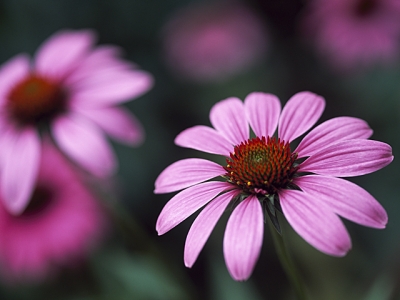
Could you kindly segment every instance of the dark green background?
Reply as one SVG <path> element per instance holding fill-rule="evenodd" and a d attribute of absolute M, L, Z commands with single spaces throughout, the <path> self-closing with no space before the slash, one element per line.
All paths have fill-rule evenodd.
<path fill-rule="evenodd" d="M 389 68 L 374 68 L 346 76 L 332 72 L 301 39 L 297 29 L 297 17 L 303 6 L 301 0 L 255 0 L 246 2 L 260 14 L 271 34 L 269 50 L 264 60 L 253 69 L 223 82 L 212 84 L 200 84 L 178 81 L 162 62 L 160 31 L 169 14 L 193 1 L 177 0 L 2 0 L 0 4 L 0 63 L 21 52 L 33 53 L 46 38 L 58 30 L 92 28 L 99 33 L 99 43 L 117 44 L 125 50 L 125 58 L 133 61 L 154 75 L 155 85 L 151 91 L 127 105 L 143 124 L 146 132 L 146 142 L 136 149 L 113 143 L 120 162 L 120 169 L 116 177 L 118 189 L 109 201 L 119 201 L 119 212 L 113 217 L 114 230 L 82 268 L 62 271 L 60 276 L 38 285 L 0 286 L 0 299 L 259 299 L 293 299 L 290 286 L 276 255 L 267 225 L 261 254 L 253 274 L 248 282 L 238 283 L 231 279 L 225 266 L 222 251 L 222 242 L 227 216 L 223 216 L 192 269 L 185 268 L 183 262 L 183 247 L 193 216 L 163 236 L 157 237 L 155 225 L 159 212 L 172 195 L 153 195 L 154 182 L 158 174 L 170 163 L 186 157 L 199 157 L 204 154 L 175 146 L 173 140 L 178 133 L 187 127 L 200 124 L 209 125 L 208 113 L 214 103 L 230 96 L 244 97 L 252 91 L 274 92 L 284 102 L 297 91 L 310 90 L 325 97 L 327 106 L 320 122 L 332 117 L 346 115 L 365 119 L 375 131 L 372 138 L 391 144 L 395 158 L 399 150 L 400 82 L 400 63 L 395 63 Z M 333 258 L 318 252 L 299 237 L 282 218 L 284 234 L 296 262 L 313 299 L 365 299 L 369 300 L 396 299 L 395 287 L 399 284 L 400 268 L 399 250 L 400 202 L 399 168 L 396 159 L 392 164 L 376 173 L 351 179 L 374 195 L 387 210 L 390 222 L 385 230 L 370 229 L 345 221 L 352 238 L 353 248 L 345 258 Z"/>

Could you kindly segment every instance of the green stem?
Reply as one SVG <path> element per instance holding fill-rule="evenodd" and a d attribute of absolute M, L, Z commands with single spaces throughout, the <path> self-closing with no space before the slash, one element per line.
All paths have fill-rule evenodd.
<path fill-rule="evenodd" d="M 284 241 L 282 237 L 276 230 L 270 222 L 268 222 L 270 226 L 270 230 L 272 234 L 275 247 L 280 261 L 293 288 L 298 300 L 306 300 L 307 298 L 303 282 L 289 253 Z"/>

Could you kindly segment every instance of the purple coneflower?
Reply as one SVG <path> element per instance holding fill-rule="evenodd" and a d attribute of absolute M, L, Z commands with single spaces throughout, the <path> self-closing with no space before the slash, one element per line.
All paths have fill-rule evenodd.
<path fill-rule="evenodd" d="M 305 35 L 311 38 L 315 43 L 320 53 L 328 59 L 333 67 L 343 70 L 351 70 L 357 67 L 363 67 L 370 66 L 376 63 L 388 63 L 399 57 L 398 55 L 400 47 L 400 2 L 397 0 L 314 0 L 309 2 L 303 18 L 304 30 Z"/>
<path fill-rule="evenodd" d="M 2 203 L 0 203 L 0 274 L 4 281 L 14 283 L 23 281 L 36 282 L 43 280 L 56 273 L 60 267 L 70 267 L 80 263 L 99 242 L 104 235 L 107 224 L 106 217 L 98 201 L 82 182 L 79 173 L 53 145 L 46 139 L 42 145 L 42 153 L 37 180 L 27 209 L 21 214 L 17 216 L 9 213 Z"/>
<path fill-rule="evenodd" d="M 291 149 L 291 142 L 306 132 L 317 122 L 325 107 L 324 98 L 309 92 L 301 92 L 294 95 L 282 110 L 279 99 L 274 95 L 262 93 L 250 93 L 243 102 L 237 98 L 229 98 L 218 103 L 211 109 L 210 118 L 213 128 L 205 126 L 195 126 L 180 133 L 174 141 L 178 145 L 226 157 L 226 164 L 222 166 L 206 159 L 192 158 L 180 160 L 167 167 L 155 181 L 155 193 L 167 193 L 183 189 L 166 204 L 159 216 L 156 227 L 159 235 L 164 234 L 203 206 L 207 204 L 194 221 L 187 236 L 184 253 L 185 265 L 191 268 L 219 218 L 229 205 L 234 207 L 226 227 L 223 244 L 225 261 L 231 276 L 236 280 L 246 280 L 251 274 L 261 250 L 265 215 L 269 215 L 275 227 L 280 229 L 276 211 L 281 211 L 294 230 L 315 248 L 329 255 L 344 256 L 351 247 L 351 240 L 339 216 L 365 226 L 384 228 L 387 222 L 387 214 L 381 205 L 366 191 L 353 183 L 340 178 L 362 175 L 376 171 L 389 164 L 393 159 L 391 147 L 385 143 L 367 139 L 373 134 L 365 120 L 349 117 L 337 117 L 324 122 L 308 133 L 295 149 Z M 256 136 L 250 137 L 249 124 Z M 274 135 L 278 126 L 278 135 Z"/>
<path fill-rule="evenodd" d="M 113 46 L 100 46 L 94 48 L 95 34 L 89 30 L 81 31 L 61 31 L 49 38 L 38 50 L 32 62 L 27 55 L 21 54 L 11 59 L 0 68 L 0 142 L 2 149 L 0 153 L 0 165 L 1 175 L 0 182 L 1 196 L 7 209 L 14 214 L 20 214 L 27 205 L 35 183 L 40 161 L 40 132 L 44 129 L 49 129 L 58 146 L 73 160 L 86 170 L 97 176 L 108 176 L 116 169 L 117 161 L 104 133 L 120 141 L 133 145 L 142 140 L 142 129 L 138 122 L 129 111 L 116 105 L 136 97 L 149 90 L 152 84 L 152 77 L 146 72 L 137 69 L 134 65 L 119 58 L 120 50 Z"/>
<path fill-rule="evenodd" d="M 162 32 L 163 46 L 163 55 L 167 64 L 173 72 L 182 78 L 202 82 L 213 82 L 227 79 L 249 69 L 262 59 L 269 45 L 269 35 L 261 19 L 246 5 L 230 1 L 218 1 L 214 3 L 192 5 L 175 13 L 165 25 Z"/>

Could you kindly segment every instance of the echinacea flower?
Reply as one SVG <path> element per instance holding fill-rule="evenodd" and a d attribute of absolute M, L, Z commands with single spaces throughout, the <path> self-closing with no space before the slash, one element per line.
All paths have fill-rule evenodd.
<path fill-rule="evenodd" d="M 249 69 L 265 55 L 268 45 L 268 33 L 261 19 L 246 5 L 230 1 L 218 1 L 213 3 L 203 4 L 195 4 L 176 12 L 165 24 L 162 33 L 163 53 L 167 66 L 176 74 L 182 78 L 200 82 L 207 82 L 226 79 Z"/>
<path fill-rule="evenodd" d="M 86 170 L 97 176 L 109 176 L 116 168 L 116 159 L 104 133 L 120 141 L 133 145 L 141 141 L 142 137 L 141 126 L 129 111 L 116 105 L 136 97 L 149 90 L 152 84 L 152 77 L 146 72 L 139 70 L 132 64 L 119 58 L 120 50 L 113 46 L 104 46 L 94 47 L 95 33 L 89 30 L 61 31 L 49 38 L 38 50 L 32 62 L 27 54 L 20 54 L 6 62 L 0 69 L 0 142 L 2 150 L 0 154 L 0 164 L 1 174 L 0 183 L 1 197 L 6 208 L 12 213 L 17 214 L 22 212 L 28 204 L 38 172 L 40 157 L 40 134 L 43 129 L 49 129 L 58 146 L 73 160 Z"/>
<path fill-rule="evenodd" d="M 351 247 L 351 240 L 339 216 L 365 226 L 384 228 L 387 222 L 387 214 L 381 205 L 366 191 L 353 183 L 340 178 L 362 175 L 381 169 L 393 160 L 391 147 L 385 143 L 367 139 L 373 134 L 365 120 L 349 117 L 337 117 L 322 123 L 307 134 L 293 151 L 290 145 L 294 140 L 306 132 L 317 122 L 325 107 L 324 98 L 310 92 L 298 92 L 288 101 L 282 111 L 279 99 L 275 95 L 256 92 L 248 95 L 243 103 L 240 99 L 231 97 L 218 103 L 211 109 L 210 118 L 213 128 L 206 126 L 195 126 L 180 133 L 174 141 L 178 145 L 226 157 L 226 164 L 222 166 L 206 159 L 190 158 L 178 161 L 169 166 L 160 174 L 155 183 L 155 193 L 165 193 L 183 190 L 174 196 L 165 206 L 159 216 L 156 226 L 159 235 L 167 232 L 203 206 L 207 204 L 194 221 L 187 236 L 184 252 L 184 264 L 191 268 L 219 218 L 229 205 L 234 206 L 225 230 L 223 248 L 226 265 L 234 280 L 246 280 L 251 274 L 262 247 L 264 214 L 268 214 L 279 230 L 275 211 L 281 211 L 294 230 L 316 249 L 333 256 L 344 256 Z M 249 124 L 256 136 L 250 137 Z M 278 127 L 277 137 L 273 135 Z"/>
<path fill-rule="evenodd" d="M 51 142 L 47 139 L 43 144 L 38 176 L 30 202 L 26 210 L 18 216 L 11 214 L 5 209 L 4 204 L 0 202 L 0 275 L 5 282 L 14 283 L 27 281 L 36 282 L 43 280 L 56 273 L 60 268 L 73 266 L 82 261 L 94 248 L 101 240 L 107 228 L 106 216 L 97 200 L 85 186 L 80 177 L 78 170 L 74 168 Z"/>
<path fill-rule="evenodd" d="M 378 63 L 388 63 L 399 57 L 400 43 L 400 2 L 397 0 L 313 0 L 308 3 L 303 18 L 304 34 L 312 39 L 322 56 L 326 57 L 333 66 L 341 70 L 351 70 L 357 67 L 366 67 Z"/>

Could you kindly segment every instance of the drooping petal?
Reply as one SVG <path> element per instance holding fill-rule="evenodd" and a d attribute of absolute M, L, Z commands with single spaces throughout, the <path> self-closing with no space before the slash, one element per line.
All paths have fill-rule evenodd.
<path fill-rule="evenodd" d="M 7 95 L 13 87 L 15 85 L 19 83 L 23 78 L 29 74 L 30 70 L 30 63 L 29 58 L 26 54 L 18 55 L 11 59 L 2 66 L 0 70 L 0 105 L 3 105 L 7 99 Z"/>
<path fill-rule="evenodd" d="M 39 74 L 47 76 L 53 79 L 62 79 L 78 65 L 83 57 L 88 53 L 96 38 L 94 32 L 89 30 L 71 31 L 65 30 L 67 31 L 59 32 L 49 38 L 38 50 L 35 57 L 35 69 Z"/>
<path fill-rule="evenodd" d="M 144 130 L 139 122 L 130 112 L 130 111 L 121 107 L 83 108 L 80 106 L 76 106 L 75 112 L 76 111 L 92 121 L 114 139 L 132 146 L 136 146 L 142 142 L 144 138 Z"/>
<path fill-rule="evenodd" d="M 213 106 L 210 112 L 210 120 L 214 128 L 229 141 L 233 145 L 237 145 L 249 138 L 249 129 L 244 110 L 243 103 L 240 99 L 232 97 L 219 102 Z"/>
<path fill-rule="evenodd" d="M 316 153 L 300 164 L 299 171 L 310 172 L 323 175 L 343 177 L 358 176 L 370 173 L 378 170 L 388 165 L 393 160 L 392 149 L 388 144 L 379 141 L 360 139 L 353 140 L 340 141 Z"/>
<path fill-rule="evenodd" d="M 223 247 L 225 261 L 230 274 L 235 280 L 242 281 L 249 278 L 253 270 L 260 253 L 262 245 L 264 224 L 262 207 L 256 196 L 251 195 L 237 206 L 232 213 L 228 221 L 224 236 Z"/>
<path fill-rule="evenodd" d="M 180 223 L 215 197 L 220 193 L 227 189 L 232 188 L 230 184 L 223 182 L 212 181 L 199 184 L 188 188 L 182 191 L 169 200 L 162 210 L 158 218 L 156 225 L 156 229 L 159 235 L 162 235 Z"/>
<path fill-rule="evenodd" d="M 186 267 L 191 267 L 195 262 L 199 254 L 210 235 L 216 224 L 230 202 L 239 192 L 238 190 L 233 190 L 220 195 L 212 201 L 202 210 L 193 223 L 188 233 L 185 244 L 184 257 L 184 262 Z"/>
<path fill-rule="evenodd" d="M 115 171 L 117 163 L 114 154 L 103 133 L 93 124 L 88 121 L 83 119 L 76 115 L 61 116 L 52 123 L 52 131 L 55 139 L 59 147 L 73 160 L 88 171 L 97 176 L 103 177 L 111 175 Z"/>
<path fill-rule="evenodd" d="M 283 109 L 279 122 L 278 131 L 278 137 L 282 140 L 289 142 L 295 139 L 307 131 L 315 124 L 322 114 L 325 107 L 325 101 L 323 97 L 310 92 L 299 92 L 290 98 Z"/>
<path fill-rule="evenodd" d="M 324 148 L 333 144 L 340 140 L 361 139 L 366 139 L 370 137 L 373 132 L 372 130 L 365 121 L 357 118 L 349 117 L 338 117 L 329 120 L 319 125 L 303 138 L 294 152 L 298 152 L 298 157 L 310 156 Z"/>
<path fill-rule="evenodd" d="M 344 256 L 351 248 L 351 241 L 347 231 L 339 217 L 323 203 L 319 203 L 312 195 L 305 192 L 294 190 L 281 190 L 279 193 L 280 202 L 284 216 L 293 228 L 301 237 L 318 250 L 329 255 L 336 256 Z"/>
<path fill-rule="evenodd" d="M 99 72 L 95 72 L 82 79 L 79 86 L 79 90 L 73 90 L 72 101 L 78 105 L 93 107 L 101 107 L 119 104 L 140 96 L 149 90 L 153 84 L 153 77 L 147 72 L 139 70 L 126 70 L 119 68 L 112 69 L 107 69 L 107 71 Z"/>
<path fill-rule="evenodd" d="M 1 189 L 5 207 L 11 213 L 16 215 L 21 213 L 27 206 L 35 184 L 40 162 L 40 140 L 38 134 L 34 129 L 29 127 L 21 131 L 8 132 L 3 138 L 1 142 L 3 152 L 2 157 Z"/>
<path fill-rule="evenodd" d="M 203 159 L 193 158 L 180 160 L 172 164 L 162 171 L 155 182 L 155 193 L 166 193 L 180 190 L 204 181 L 221 175 L 226 172 L 223 167 L 211 161 Z"/>
<path fill-rule="evenodd" d="M 230 142 L 225 139 L 219 132 L 210 127 L 199 125 L 187 129 L 181 132 L 175 139 L 175 144 L 184 147 L 190 148 L 204 152 L 223 155 L 228 157 L 231 151 L 233 151 L 233 147 Z"/>
<path fill-rule="evenodd" d="M 281 110 L 281 104 L 279 100 L 275 95 L 271 94 L 263 93 L 259 92 L 255 92 L 248 95 L 245 99 L 245 108 L 248 121 L 255 134 L 259 137 L 263 136 L 265 137 L 273 135 L 276 130 Z"/>
<path fill-rule="evenodd" d="M 339 178 L 331 177 L 327 177 L 319 175 L 309 175 L 296 178 L 294 182 L 311 197 L 317 201 L 323 202 L 332 209 L 332 211 L 345 218 L 361 225 L 377 228 L 383 228 L 387 225 L 388 218 L 387 214 L 383 207 L 375 200 L 375 198 L 366 191 L 354 183 Z"/>

